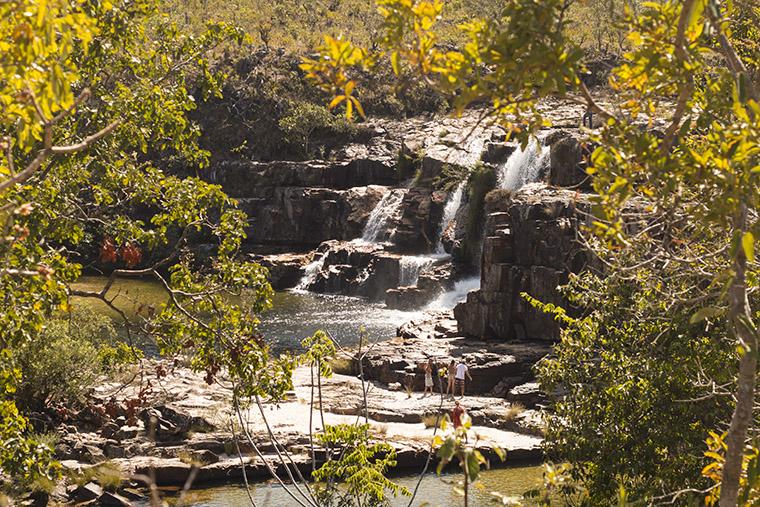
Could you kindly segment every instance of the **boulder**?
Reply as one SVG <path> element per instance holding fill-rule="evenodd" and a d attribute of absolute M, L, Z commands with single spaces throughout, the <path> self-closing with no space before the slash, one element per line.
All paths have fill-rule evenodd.
<path fill-rule="evenodd" d="M 283 253 L 285 254 L 257 255 L 251 255 L 251 260 L 260 264 L 268 269 L 270 283 L 275 290 L 282 290 L 295 287 L 302 278 L 304 266 L 310 261 L 310 254 Z"/>
<path fill-rule="evenodd" d="M 410 287 L 403 287 L 388 289 L 385 296 L 385 303 L 388 308 L 402 310 L 409 310 L 421 308 L 430 301 L 430 294 L 422 290 L 415 286 Z"/>
<path fill-rule="evenodd" d="M 569 134 L 563 131 L 558 131 L 554 137 L 559 138 L 550 143 L 550 161 L 549 176 L 548 180 L 551 185 L 563 187 L 571 187 L 587 189 L 591 189 L 591 179 L 584 169 L 584 161 L 582 148 L 578 140 Z M 547 137 L 544 142 L 551 141 Z"/>
<path fill-rule="evenodd" d="M 316 292 L 368 297 L 373 300 L 382 300 L 387 290 L 398 286 L 400 279 L 400 255 L 384 251 L 382 246 L 375 244 L 329 241 L 322 244 L 319 249 L 325 255 L 323 263 L 313 280 L 307 288 Z"/>
<path fill-rule="evenodd" d="M 110 492 L 106 491 L 98 499 L 98 504 L 102 506 L 115 507 L 131 507 L 132 505 L 129 499 L 117 493 Z"/>
<path fill-rule="evenodd" d="M 516 148 L 514 144 L 512 144 L 501 142 L 490 142 L 486 144 L 485 149 L 482 155 L 482 161 L 491 164 L 500 164 L 505 162 L 514 151 Z"/>
<path fill-rule="evenodd" d="M 86 502 L 98 499 L 99 497 L 103 495 L 103 488 L 94 482 L 90 482 L 82 486 L 76 488 L 71 495 L 72 499 L 77 502 Z"/>
<path fill-rule="evenodd" d="M 193 431 L 202 432 L 213 431 L 214 426 L 205 419 L 201 417 L 192 415 L 188 413 L 166 405 L 160 405 L 145 409 L 140 412 L 140 417 L 149 435 L 158 440 L 171 440 L 184 438 L 188 432 Z"/>

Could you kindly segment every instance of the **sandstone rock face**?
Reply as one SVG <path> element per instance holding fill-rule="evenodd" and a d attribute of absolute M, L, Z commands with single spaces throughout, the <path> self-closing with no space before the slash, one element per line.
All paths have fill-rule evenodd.
<path fill-rule="evenodd" d="M 319 251 L 325 255 L 323 265 L 312 282 L 305 288 L 315 292 L 367 297 L 372 300 L 382 300 L 388 289 L 398 287 L 400 280 L 400 255 L 384 251 L 383 245 L 350 242 L 328 241 L 319 246 Z"/>
<path fill-rule="evenodd" d="M 413 187 L 406 193 L 402 202 L 402 215 L 398 224 L 393 238 L 397 249 L 404 252 L 430 252 L 434 250 L 438 240 L 438 230 L 443 214 L 446 197 L 446 193 L 419 187 Z"/>
<path fill-rule="evenodd" d="M 212 168 L 209 176 L 210 180 L 221 185 L 231 196 L 242 197 L 254 194 L 262 187 L 302 187 L 329 188 L 339 190 L 344 190 L 354 187 L 373 185 L 394 185 L 399 182 L 395 167 L 395 161 L 390 153 L 381 159 L 363 158 L 356 152 L 356 157 L 345 161 L 335 162 L 322 160 L 258 162 L 243 160 L 234 160 L 222 162 Z M 360 151 L 356 148 L 351 153 Z"/>
<path fill-rule="evenodd" d="M 262 187 L 243 198 L 238 199 L 241 209 L 247 213 L 250 219 L 250 225 L 247 230 L 249 244 L 285 247 L 293 251 L 301 251 L 314 248 L 324 241 L 331 239 L 349 239 L 359 236 L 368 215 L 387 190 L 384 186 L 371 186 L 340 190 L 333 190 L 322 188 L 286 187 Z"/>
<path fill-rule="evenodd" d="M 503 387 L 504 393 L 533 379 L 532 366 L 549 352 L 549 346 L 543 343 L 518 342 L 514 343 L 499 343 L 476 341 L 458 336 L 456 325 L 449 313 L 443 313 L 427 320 L 409 322 L 400 328 L 398 338 L 377 344 L 366 357 L 363 365 L 365 376 L 386 384 L 395 383 L 422 391 L 424 384 L 424 375 L 419 365 L 429 358 L 433 359 L 437 368 L 444 368 L 451 359 L 463 359 L 468 365 L 472 380 L 466 383 L 467 396 L 490 393 L 498 384 Z"/>
<path fill-rule="evenodd" d="M 272 286 L 276 290 L 281 290 L 295 287 L 302 278 L 304 266 L 309 262 L 309 254 L 300 254 L 286 253 L 284 254 L 262 255 L 251 255 L 251 260 L 257 262 L 268 269 L 269 273 L 269 280 Z"/>
<path fill-rule="evenodd" d="M 577 241 L 577 230 L 582 219 L 577 212 L 577 208 L 588 208 L 588 196 L 567 190 L 549 188 L 542 184 L 531 184 L 518 191 L 508 203 L 497 203 L 507 211 L 489 213 L 483 249 L 480 290 L 471 292 L 466 301 L 454 309 L 460 332 L 468 336 L 483 339 L 518 340 L 554 340 L 558 337 L 559 327 L 552 317 L 534 308 L 519 295 L 524 292 L 545 303 L 567 306 L 567 302 L 557 293 L 557 287 L 566 282 L 569 273 L 579 271 L 591 260 L 590 256 Z"/>
<path fill-rule="evenodd" d="M 585 165 L 583 149 L 578 140 L 565 131 L 558 131 L 544 141 L 550 146 L 550 164 L 548 182 L 552 185 L 562 187 L 573 187 L 585 189 L 591 189 L 591 184 L 590 178 L 584 170 Z"/>

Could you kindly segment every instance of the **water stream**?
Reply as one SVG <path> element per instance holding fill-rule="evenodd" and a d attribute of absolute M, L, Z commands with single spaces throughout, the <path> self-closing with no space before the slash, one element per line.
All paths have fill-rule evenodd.
<path fill-rule="evenodd" d="M 388 230 L 388 225 L 392 218 L 396 217 L 401 209 L 401 206 L 405 193 L 404 189 L 392 189 L 387 192 L 374 208 L 370 214 L 364 229 L 361 240 L 368 243 L 386 242 L 392 237 L 392 232 Z"/>
<path fill-rule="evenodd" d="M 464 179 L 449 196 L 445 205 L 441 222 L 439 229 L 439 237 L 435 252 L 441 254 L 446 253 L 442 241 L 446 230 L 454 219 L 461 205 L 464 192 L 467 183 L 467 179 Z"/>
<path fill-rule="evenodd" d="M 371 341 L 388 339 L 394 337 L 398 326 L 409 320 L 421 318 L 422 312 L 393 310 L 380 303 L 372 303 L 360 298 L 336 295 L 319 294 L 302 291 L 285 291 L 274 294 L 271 309 L 261 315 L 259 329 L 275 350 L 298 349 L 302 339 L 321 329 L 329 331 L 342 345 L 351 345 L 358 342 L 358 328 L 363 325 Z M 114 304 L 129 316 L 134 317 L 139 306 L 147 304 L 159 307 L 167 302 L 166 293 L 158 283 L 146 280 L 122 280 L 115 281 L 109 296 L 115 296 Z M 73 309 L 97 311 L 112 316 L 118 323 L 118 315 L 101 301 L 93 299 L 72 298 Z M 84 276 L 74 286 L 84 290 L 100 290 L 106 278 L 95 276 Z"/>
<path fill-rule="evenodd" d="M 327 256 L 327 252 L 315 253 L 312 261 L 304 267 L 304 274 L 299 283 L 295 288 L 297 290 L 307 290 L 311 284 L 315 282 L 320 271 L 323 267 Z"/>
<path fill-rule="evenodd" d="M 517 190 L 526 184 L 534 182 L 539 180 L 549 161 L 550 149 L 532 137 L 524 150 L 520 146 L 513 152 L 504 164 L 499 167 L 497 183 L 499 188 L 511 190 Z"/>
<path fill-rule="evenodd" d="M 453 289 L 442 294 L 427 306 L 425 310 L 436 311 L 452 310 L 459 302 L 463 302 L 466 298 L 468 293 L 472 290 L 480 289 L 480 276 L 473 276 L 455 282 Z"/>
<path fill-rule="evenodd" d="M 422 255 L 418 256 L 406 255 L 401 257 L 399 264 L 400 268 L 399 286 L 405 287 L 416 286 L 420 275 L 432 267 L 436 259 L 435 257 Z"/>

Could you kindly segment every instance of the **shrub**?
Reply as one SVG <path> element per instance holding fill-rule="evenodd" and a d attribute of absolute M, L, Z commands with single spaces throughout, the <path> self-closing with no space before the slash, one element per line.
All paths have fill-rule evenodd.
<path fill-rule="evenodd" d="M 396 165 L 396 171 L 402 181 L 411 178 L 418 179 L 421 171 L 421 163 L 424 156 L 424 151 L 421 150 L 416 152 L 406 152 L 402 150 L 399 153 Z"/>
<path fill-rule="evenodd" d="M 503 418 L 504 421 L 509 422 L 513 421 L 521 414 L 526 410 L 523 404 L 518 403 L 514 403 L 505 409 L 505 412 Z"/>
<path fill-rule="evenodd" d="M 356 126 L 349 122 L 342 116 L 336 115 L 327 110 L 324 106 L 302 101 L 293 100 L 289 102 L 286 114 L 279 119 L 279 126 L 283 133 L 283 140 L 307 158 L 317 155 L 324 158 L 324 150 L 328 140 L 333 139 L 351 139 L 357 130 Z M 319 150 L 323 153 L 314 153 Z"/>
<path fill-rule="evenodd" d="M 50 319 L 46 324 L 40 339 L 31 341 L 18 353 L 17 360 L 23 375 L 16 392 L 17 404 L 33 410 L 38 410 L 56 403 L 73 404 L 81 403 L 99 374 L 134 360 L 136 354 L 125 344 L 118 340 L 116 331 L 110 318 L 93 312 L 75 312 L 69 316 Z"/>
<path fill-rule="evenodd" d="M 451 192 L 464 180 L 468 178 L 469 174 L 469 169 L 458 165 L 444 164 L 441 169 L 440 175 L 435 178 L 433 183 L 435 188 L 442 191 Z"/>

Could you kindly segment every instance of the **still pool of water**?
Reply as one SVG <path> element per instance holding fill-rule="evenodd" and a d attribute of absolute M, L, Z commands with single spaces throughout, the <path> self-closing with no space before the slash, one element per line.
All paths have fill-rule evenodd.
<path fill-rule="evenodd" d="M 532 466 L 530 467 L 512 467 L 484 471 L 481 475 L 480 481 L 470 487 L 469 503 L 470 507 L 483 507 L 497 505 L 496 498 L 491 492 L 496 492 L 507 497 L 518 498 L 527 491 L 540 486 L 542 482 L 542 467 Z M 440 476 L 430 473 L 423 480 L 413 503 L 413 507 L 450 507 L 463 505 L 463 497 L 455 490 L 461 487 L 461 476 L 450 474 Z M 194 490 L 189 493 L 184 505 L 198 507 L 242 507 L 251 505 L 244 487 L 239 485 L 226 485 L 211 488 Z M 289 507 L 296 504 L 280 485 L 267 483 L 251 485 L 252 494 L 257 507 Z M 418 479 L 418 476 L 402 476 L 392 480 L 413 491 Z M 409 503 L 409 497 L 398 497 L 390 502 L 393 507 L 406 507 Z"/>
<path fill-rule="evenodd" d="M 420 312 L 410 312 L 386 309 L 381 303 L 371 303 L 360 298 L 318 294 L 302 291 L 285 291 L 274 294 L 272 308 L 261 315 L 260 329 L 276 350 L 297 348 L 302 339 L 321 329 L 329 332 L 342 346 L 357 343 L 359 326 L 364 326 L 371 341 L 387 339 L 396 336 L 396 328 L 404 322 L 423 316 Z M 162 287 L 156 282 L 145 280 L 117 280 L 109 292 L 109 297 L 114 297 L 113 304 L 130 316 L 134 316 L 140 305 L 161 305 L 167 303 L 167 296 Z M 99 300 L 76 297 L 72 303 L 74 307 L 84 307 L 116 317 L 116 313 Z M 75 285 L 77 289 L 99 291 L 105 282 L 104 277 L 84 276 Z"/>

